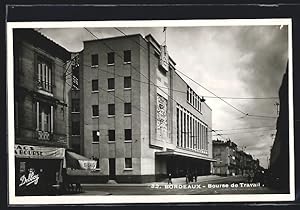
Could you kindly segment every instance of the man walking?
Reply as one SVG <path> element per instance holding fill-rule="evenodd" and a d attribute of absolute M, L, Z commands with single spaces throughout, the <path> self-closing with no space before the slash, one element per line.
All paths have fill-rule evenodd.
<path fill-rule="evenodd" d="M 168 175 L 168 184 L 172 184 L 172 176 L 170 172 Z"/>

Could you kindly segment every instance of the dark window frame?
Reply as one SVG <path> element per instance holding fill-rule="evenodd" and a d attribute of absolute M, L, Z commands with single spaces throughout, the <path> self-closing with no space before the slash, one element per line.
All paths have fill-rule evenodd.
<path fill-rule="evenodd" d="M 124 89 L 131 89 L 131 76 L 127 76 L 125 77 L 124 78 Z"/>
<path fill-rule="evenodd" d="M 100 91 L 99 90 L 99 80 L 92 80 L 92 92 Z"/>
<path fill-rule="evenodd" d="M 124 114 L 127 115 L 131 115 L 132 113 L 132 107 L 131 103 L 124 103 Z"/>
<path fill-rule="evenodd" d="M 115 79 L 113 78 L 108 78 L 107 81 L 107 86 L 108 90 L 114 90 L 115 88 Z"/>
<path fill-rule="evenodd" d="M 71 106 L 72 104 L 72 113 L 79 113 L 80 111 L 80 99 L 72 99 Z"/>
<path fill-rule="evenodd" d="M 127 141 L 132 141 L 132 129 L 124 129 L 124 140 Z"/>
<path fill-rule="evenodd" d="M 99 117 L 99 105 L 92 105 L 92 117 Z M 93 109 L 96 108 L 97 106 L 97 115 L 94 115 L 96 110 Z"/>
<path fill-rule="evenodd" d="M 131 50 L 125 50 L 123 53 L 123 61 L 126 65 L 126 63 L 131 63 Z"/>
<path fill-rule="evenodd" d="M 98 66 L 99 64 L 99 58 L 98 54 L 92 54 L 91 57 L 91 66 L 94 67 Z"/>
<path fill-rule="evenodd" d="M 99 142 L 100 140 L 100 132 L 98 136 L 97 133 L 98 132 L 100 131 L 98 130 L 93 130 L 92 133 L 92 142 Z"/>
<path fill-rule="evenodd" d="M 108 104 L 108 115 L 110 116 L 114 116 L 115 114 L 115 104 Z M 113 110 L 112 108 L 113 106 Z"/>
<path fill-rule="evenodd" d="M 127 169 L 132 169 L 133 167 L 132 162 L 132 158 L 125 158 L 124 161 L 124 168 Z"/>
<path fill-rule="evenodd" d="M 115 53 L 114 52 L 110 52 L 108 53 L 107 54 L 107 65 L 114 65 L 115 63 Z"/>
<path fill-rule="evenodd" d="M 109 131 L 108 129 L 108 141 L 111 142 L 115 142 L 116 140 L 115 134 L 115 130 L 110 129 Z"/>

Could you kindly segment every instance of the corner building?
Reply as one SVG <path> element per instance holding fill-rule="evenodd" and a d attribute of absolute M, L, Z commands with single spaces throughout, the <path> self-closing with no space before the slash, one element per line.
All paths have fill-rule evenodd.
<path fill-rule="evenodd" d="M 68 147 L 69 131 L 69 102 L 68 95 L 70 91 L 70 87 L 65 84 L 69 77 L 65 75 L 66 68 L 66 63 L 70 58 L 70 53 L 62 47 L 33 29 L 14 29 L 13 35 L 14 47 L 14 73 L 15 139 L 15 187 L 16 195 L 45 195 L 51 193 L 51 185 L 62 182 L 61 172 L 64 165 L 64 159 L 65 151 Z"/>
<path fill-rule="evenodd" d="M 175 71 L 175 62 L 169 57 L 165 46 L 161 46 L 150 34 L 143 38 L 140 34 L 96 40 L 85 41 L 80 60 L 80 91 L 81 133 L 81 144 L 85 156 L 98 160 L 98 176 L 95 176 L 93 182 L 106 182 L 110 180 L 115 180 L 120 183 L 149 182 L 166 178 L 168 173 L 172 173 L 172 177 L 179 177 L 191 173 L 201 175 L 210 174 L 212 157 L 211 126 L 211 110 Z"/>

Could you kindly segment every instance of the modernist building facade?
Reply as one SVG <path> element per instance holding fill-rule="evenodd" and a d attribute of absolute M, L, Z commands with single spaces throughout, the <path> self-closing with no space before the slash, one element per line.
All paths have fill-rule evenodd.
<path fill-rule="evenodd" d="M 144 37 L 138 34 L 124 37 L 117 37 L 98 40 L 85 41 L 83 50 L 80 54 L 80 68 L 79 72 L 80 92 L 81 145 L 85 156 L 98 161 L 98 174 L 93 180 L 99 182 L 105 182 L 110 179 L 120 182 L 143 182 L 154 181 L 164 177 L 170 172 L 174 176 L 183 176 L 187 173 L 210 174 L 212 157 L 211 126 L 211 110 L 207 105 L 187 84 L 175 71 L 175 62 L 169 57 L 165 46 L 161 46 L 151 35 Z"/>
<path fill-rule="evenodd" d="M 28 29 L 14 29 L 13 35 L 14 55 L 14 68 L 15 120 L 15 186 L 17 195 L 28 194 L 39 194 L 47 192 L 47 187 L 60 182 L 65 148 L 68 148 L 69 128 L 68 123 L 69 119 L 68 100 L 68 92 L 71 88 L 65 84 L 65 62 L 70 59 L 70 53 L 63 48 L 34 30 Z"/>

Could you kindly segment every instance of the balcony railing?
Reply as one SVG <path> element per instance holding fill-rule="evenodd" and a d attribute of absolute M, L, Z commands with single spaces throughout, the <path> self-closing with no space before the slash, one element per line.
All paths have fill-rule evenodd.
<path fill-rule="evenodd" d="M 42 90 L 52 93 L 53 85 L 51 83 L 44 81 L 37 81 L 37 86 L 38 90 Z"/>
<path fill-rule="evenodd" d="M 38 130 L 37 133 L 37 139 L 39 140 L 48 141 L 52 140 L 52 136 L 53 136 L 50 132 Z"/>

